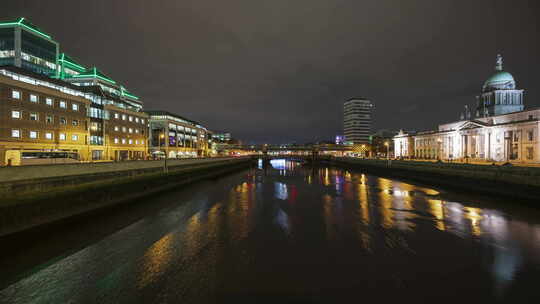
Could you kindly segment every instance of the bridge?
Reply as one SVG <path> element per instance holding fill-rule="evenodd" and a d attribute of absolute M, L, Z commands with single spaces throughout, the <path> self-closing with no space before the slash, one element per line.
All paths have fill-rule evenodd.
<path fill-rule="evenodd" d="M 317 145 L 269 145 L 265 144 L 259 145 L 236 145 L 222 144 L 217 146 L 218 153 L 230 155 L 231 154 L 247 154 L 261 157 L 265 160 L 280 158 L 285 158 L 294 159 L 311 162 L 324 160 L 333 156 L 344 156 L 344 152 L 353 151 L 353 147 L 349 146 L 329 144 Z"/>

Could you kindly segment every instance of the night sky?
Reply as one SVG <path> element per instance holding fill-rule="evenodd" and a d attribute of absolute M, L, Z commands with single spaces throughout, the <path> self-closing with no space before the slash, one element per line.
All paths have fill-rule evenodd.
<path fill-rule="evenodd" d="M 528 108 L 540 106 L 540 54 L 539 31 L 540 1 L 465 0 L 461 1 L 433 0 L 202 0 L 104 0 L 84 1 L 62 0 L 2 1 L 0 13 L 2 19 L 24 16 L 49 34 L 61 44 L 61 49 L 87 66 L 94 65 L 143 99 L 146 109 L 164 109 L 198 121 L 215 130 L 226 130 L 245 142 L 299 143 L 330 139 L 342 132 L 342 102 L 350 97 L 367 97 L 375 103 L 374 129 L 432 130 L 439 123 L 456 120 L 466 103 L 473 104 L 484 82 L 494 70 L 496 53 L 503 54 L 505 70 L 513 74 L 519 88 L 525 89 L 525 103 Z"/>

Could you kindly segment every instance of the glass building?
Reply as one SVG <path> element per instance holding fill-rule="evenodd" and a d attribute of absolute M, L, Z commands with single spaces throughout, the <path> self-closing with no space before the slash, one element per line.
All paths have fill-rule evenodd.
<path fill-rule="evenodd" d="M 44 74 L 53 77 L 57 76 L 58 70 L 58 64 L 59 44 L 50 36 L 24 18 L 4 22 L 0 22 L 0 65 L 10 65 L 20 67 L 40 74 Z"/>

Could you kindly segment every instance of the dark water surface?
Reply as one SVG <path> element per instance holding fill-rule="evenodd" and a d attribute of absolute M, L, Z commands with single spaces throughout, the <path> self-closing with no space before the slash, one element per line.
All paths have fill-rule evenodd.
<path fill-rule="evenodd" d="M 342 169 L 302 167 L 295 163 L 277 160 L 267 170 L 256 168 L 153 197 L 129 206 L 123 206 L 13 240 L 4 240 L 1 246 L 0 303 L 374 303 L 398 302 L 429 303 L 540 303 L 540 212 L 511 202 L 437 190 Z"/>

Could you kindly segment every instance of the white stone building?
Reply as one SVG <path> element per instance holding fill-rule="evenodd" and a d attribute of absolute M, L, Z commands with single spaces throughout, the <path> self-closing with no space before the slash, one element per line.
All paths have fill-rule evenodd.
<path fill-rule="evenodd" d="M 481 95 L 477 97 L 478 104 L 474 118 L 467 109 L 460 121 L 439 125 L 438 130 L 415 133 L 400 132 L 394 139 L 395 153 L 396 157 L 423 159 L 432 159 L 457 160 L 468 159 L 482 161 L 540 163 L 540 143 L 539 139 L 540 129 L 540 108 L 535 109 L 523 110 L 523 90 L 517 90 L 515 81 L 511 74 L 502 70 L 502 58 L 498 56 L 495 74 L 488 79 L 484 84 Z"/>

